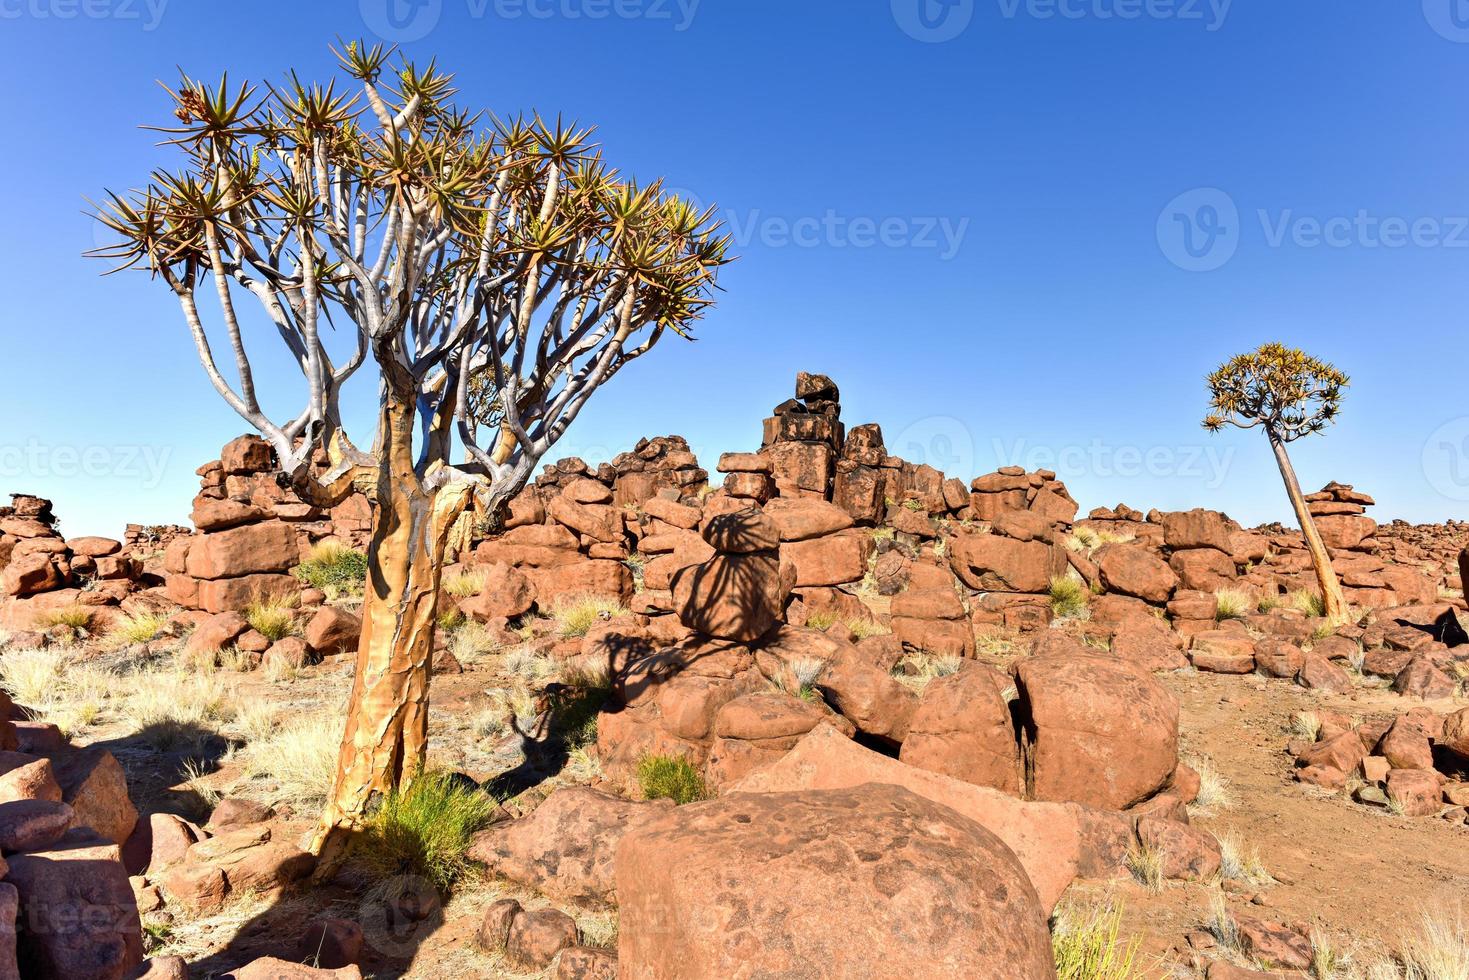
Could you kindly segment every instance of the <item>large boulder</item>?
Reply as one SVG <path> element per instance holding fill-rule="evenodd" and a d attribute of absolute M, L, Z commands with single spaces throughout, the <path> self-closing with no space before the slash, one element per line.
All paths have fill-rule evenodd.
<path fill-rule="evenodd" d="M 578 786 L 558 789 L 526 817 L 482 831 L 474 839 L 467 856 L 486 865 L 491 873 L 535 889 L 553 899 L 580 904 L 608 903 L 614 898 L 613 857 L 622 836 L 660 815 L 672 804 L 667 801 L 641 802 L 616 797 L 591 788 Z"/>
<path fill-rule="evenodd" d="M 300 561 L 300 551 L 295 532 L 288 523 L 272 521 L 243 526 L 196 536 L 188 552 L 185 571 L 194 578 L 210 580 L 231 578 L 260 573 L 281 572 L 289 569 Z"/>
<path fill-rule="evenodd" d="M 993 833 L 949 809 L 893 785 L 869 785 L 835 791 L 739 794 L 680 808 L 624 836 L 616 861 L 620 916 L 619 967 L 623 975 L 654 980 L 688 977 L 781 976 L 819 978 L 970 978 L 1000 980 L 1055 977 L 1045 913 L 1035 890 L 1013 853 Z"/>
<path fill-rule="evenodd" d="M 1179 583 L 1178 576 L 1168 564 L 1144 547 L 1134 544 L 1116 544 L 1107 546 L 1098 552 L 1097 561 L 1101 582 L 1107 590 L 1153 603 L 1165 603 Z"/>
<path fill-rule="evenodd" d="M 536 600 L 536 594 L 529 578 L 517 569 L 502 562 L 496 562 L 485 568 L 485 583 L 479 593 L 460 601 L 459 607 L 467 616 L 480 622 L 503 618 L 508 620 L 522 615 L 532 608 Z"/>
<path fill-rule="evenodd" d="M 994 534 L 960 534 L 951 539 L 948 551 L 953 572 L 970 588 L 985 591 L 1029 593 L 1042 593 L 1048 590 L 1052 578 L 1065 572 L 1066 562 L 1064 552 L 1048 543 L 1036 541 L 1020 541 Z"/>
<path fill-rule="evenodd" d="M 684 567 L 672 575 L 673 604 L 682 623 L 689 628 L 712 637 L 749 643 L 771 632 L 780 622 L 785 603 L 794 585 L 793 568 L 783 565 L 773 552 L 756 552 L 749 554 L 718 554 L 703 564 Z"/>
<path fill-rule="evenodd" d="M 1018 694 L 1018 713 L 1027 750 L 1028 795 L 1037 800 L 1072 801 L 1106 809 L 1120 810 L 1147 799 L 1166 785 L 1178 764 L 1178 701 L 1146 670 L 1137 664 L 1081 650 L 1054 649 L 1049 653 L 1019 661 L 1014 668 Z"/>
<path fill-rule="evenodd" d="M 73 831 L 50 849 L 10 856 L 7 881 L 18 890 L 21 911 L 16 943 L 22 976 L 34 980 L 121 980 L 143 962 L 141 923 L 135 899 L 117 846 L 83 830 Z"/>
<path fill-rule="evenodd" d="M 1121 868 L 1133 835 L 1124 816 L 1096 811 L 1071 803 L 1026 802 L 1003 792 L 911 766 L 862 746 L 825 724 L 808 733 L 781 761 L 754 773 L 732 788 L 732 792 L 784 792 L 841 789 L 877 783 L 899 786 L 968 817 L 999 837 L 1017 856 L 1036 889 L 1048 915 L 1067 887 L 1078 877 L 1112 877 Z"/>
<path fill-rule="evenodd" d="M 125 772 L 115 757 L 105 749 L 96 746 L 74 750 L 53 758 L 56 778 L 63 792 L 63 799 L 74 811 L 75 826 L 88 827 L 119 846 L 126 842 L 138 820 L 138 814 L 130 799 Z"/>
<path fill-rule="evenodd" d="M 975 665 L 954 674 L 934 679 L 925 687 L 899 754 L 901 762 L 1016 795 L 1021 789 L 1019 753 L 1008 705 L 990 671 Z"/>
<path fill-rule="evenodd" d="M 1164 543 L 1170 550 L 1209 548 L 1228 553 L 1232 550 L 1232 530 L 1223 513 L 1202 509 L 1196 509 L 1185 512 L 1171 512 L 1162 514 L 1162 522 Z"/>

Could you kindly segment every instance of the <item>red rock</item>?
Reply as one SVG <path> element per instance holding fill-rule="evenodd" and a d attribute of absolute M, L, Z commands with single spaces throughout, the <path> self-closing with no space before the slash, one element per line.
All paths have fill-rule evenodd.
<path fill-rule="evenodd" d="M 46 554 L 28 554 L 13 557 L 0 574 L 0 595 L 13 596 L 27 596 L 60 588 L 65 580 L 57 566 Z"/>
<path fill-rule="evenodd" d="M 930 681 L 923 692 L 898 756 L 902 762 L 968 782 L 1018 795 L 1021 789 L 1018 742 L 1011 724 L 1009 708 L 991 674 L 983 669 L 968 669 Z"/>
<path fill-rule="evenodd" d="M 773 552 L 780 546 L 780 532 L 775 522 L 757 507 L 751 507 L 740 510 L 716 515 L 706 521 L 701 536 L 717 552 L 742 555 L 763 552 Z"/>
<path fill-rule="evenodd" d="M 7 881 L 17 889 L 20 905 L 25 911 L 16 942 L 21 975 L 36 980 L 67 980 L 126 976 L 143 962 L 141 924 L 134 896 L 116 846 L 84 831 L 73 831 L 53 848 L 10 857 Z"/>
<path fill-rule="evenodd" d="M 220 464 L 224 473 L 231 475 L 264 472 L 272 468 L 274 456 L 272 449 L 266 441 L 257 435 L 247 434 L 236 438 L 225 445 L 221 452 Z"/>
<path fill-rule="evenodd" d="M 1312 961 L 1312 948 L 1309 940 L 1280 923 L 1260 921 L 1246 916 L 1235 916 L 1242 949 L 1256 961 L 1290 969 L 1307 969 Z"/>
<path fill-rule="evenodd" d="M 230 973 L 222 975 L 218 980 L 362 980 L 361 970 L 355 965 L 334 969 L 320 969 L 268 956 L 256 960 Z"/>
<path fill-rule="evenodd" d="M 1051 578 L 1061 574 L 1065 568 L 1064 552 L 1044 542 L 1022 542 L 993 534 L 961 534 L 951 538 L 948 553 L 953 571 L 970 588 L 985 591 L 1043 593 L 1048 590 Z"/>
<path fill-rule="evenodd" d="M 963 658 L 973 658 L 975 649 L 974 631 L 968 620 L 935 620 L 894 617 L 891 623 L 893 634 L 904 646 L 938 656 L 951 656 Z"/>
<path fill-rule="evenodd" d="M 144 961 L 140 968 L 141 972 L 134 974 L 130 980 L 189 980 L 189 970 L 185 960 L 178 956 L 155 956 Z"/>
<path fill-rule="evenodd" d="M 1236 575 L 1235 563 L 1226 553 L 1209 548 L 1199 548 L 1173 552 L 1168 563 L 1178 577 L 1181 587 L 1187 589 L 1211 592 L 1233 585 Z"/>
<path fill-rule="evenodd" d="M 1469 759 L 1469 708 L 1462 708 L 1446 716 L 1439 740 L 1439 744 L 1464 759 Z"/>
<path fill-rule="evenodd" d="M 1115 544 L 1106 546 L 1098 551 L 1096 557 L 1102 583 L 1108 590 L 1154 603 L 1165 603 L 1179 583 L 1177 575 L 1167 564 L 1143 547 L 1135 544 Z"/>
<path fill-rule="evenodd" d="M 1368 538 L 1373 536 L 1377 530 L 1376 522 L 1372 518 L 1364 516 L 1336 515 L 1313 518 L 1321 537 L 1328 548 L 1348 550 L 1358 547 Z"/>
<path fill-rule="evenodd" d="M 1114 655 L 1134 663 L 1151 672 L 1176 670 L 1188 666 L 1189 661 L 1179 650 L 1180 639 L 1163 623 L 1150 617 L 1145 621 L 1132 621 L 1119 626 L 1113 636 L 1110 649 Z"/>
<path fill-rule="evenodd" d="M 340 918 L 323 918 L 310 923 L 297 944 L 297 960 L 310 961 L 320 968 L 337 969 L 360 963 L 364 941 L 363 929 L 356 921 Z"/>
<path fill-rule="evenodd" d="M 129 797 L 126 775 L 114 756 L 105 749 L 95 746 L 76 750 L 53 758 L 57 780 L 63 791 L 63 799 L 74 811 L 75 826 L 88 827 L 119 846 L 126 842 L 138 820 L 138 814 Z"/>
<path fill-rule="evenodd" d="M 551 518 L 580 534 L 599 542 L 610 543 L 621 541 L 625 534 L 621 511 L 609 505 L 580 504 L 563 496 L 552 500 L 546 508 Z"/>
<path fill-rule="evenodd" d="M 1138 839 L 1147 848 L 1162 855 L 1162 873 L 1165 878 L 1175 880 L 1209 880 L 1220 871 L 1221 853 L 1219 844 L 1213 835 L 1176 821 L 1160 819 L 1156 817 L 1144 817 L 1137 822 Z"/>
<path fill-rule="evenodd" d="M 830 704 L 865 734 L 901 743 L 907 735 L 918 701 L 913 692 L 886 672 L 867 661 L 855 647 L 843 645 L 835 658 L 831 660 L 817 681 L 817 685 Z"/>
<path fill-rule="evenodd" d="M 58 841 L 72 825 L 73 814 L 71 808 L 64 803 L 37 799 L 25 799 L 0 804 L 0 849 L 9 854 L 19 851 L 34 851 L 46 848 Z"/>
<path fill-rule="evenodd" d="M 62 790 L 56 780 L 53 765 L 49 759 L 25 753 L 9 751 L 0 751 L 0 803 L 22 800 L 47 800 L 55 802 L 62 802 Z"/>
<path fill-rule="evenodd" d="M 985 980 L 1055 977 L 1048 932 L 1039 899 L 1020 864 L 1000 840 L 974 822 L 898 787 L 874 785 L 826 792 L 741 794 L 679 808 L 624 838 L 616 859 L 621 928 L 618 968 L 629 977 L 848 976 L 914 979 L 962 976 Z M 903 895 L 903 906 L 926 910 L 925 915 L 904 915 L 894 896 Z"/>
<path fill-rule="evenodd" d="M 1438 666 L 1430 656 L 1418 653 L 1397 676 L 1393 684 L 1393 690 L 1399 693 L 1416 696 L 1428 700 L 1453 697 L 1458 688 L 1457 682 Z"/>
<path fill-rule="evenodd" d="M 224 906 L 229 890 L 228 883 L 222 870 L 216 866 L 183 864 L 174 867 L 163 874 L 162 883 L 168 894 L 171 903 L 177 902 L 200 914 L 209 914 L 217 911 Z"/>
<path fill-rule="evenodd" d="M 806 734 L 823 723 L 839 727 L 849 736 L 856 733 L 853 724 L 822 703 L 803 700 L 780 692 L 763 691 L 742 695 L 727 702 L 719 708 L 713 723 L 714 740 L 706 767 L 707 782 L 716 792 L 736 783 L 753 771 L 778 761 Z"/>
<path fill-rule="evenodd" d="M 216 613 L 246 608 L 250 603 L 266 598 L 283 598 L 298 594 L 301 589 L 300 581 L 289 574 L 262 573 L 243 575 L 239 577 L 199 582 L 195 603 L 206 612 Z"/>
<path fill-rule="evenodd" d="M 783 544 L 780 549 L 781 558 L 793 566 L 795 573 L 794 587 L 834 586 L 859 581 L 866 575 L 867 562 L 872 550 L 872 537 L 865 532 L 853 531 Z"/>
<path fill-rule="evenodd" d="M 1285 640 L 1265 638 L 1254 643 L 1254 661 L 1257 668 L 1268 676 L 1280 678 L 1293 679 L 1299 671 L 1304 662 L 1304 655 L 1299 647 Z"/>
<path fill-rule="evenodd" d="M 709 636 L 743 642 L 753 641 L 769 633 L 778 623 L 793 584 L 794 572 L 768 552 L 746 555 L 717 555 L 704 564 L 682 568 L 673 575 L 672 587 L 674 602 L 680 621 L 689 628 Z"/>
<path fill-rule="evenodd" d="M 552 980 L 618 980 L 618 960 L 615 954 L 608 950 L 590 947 L 578 946 L 563 949 L 558 956 L 553 969 Z"/>
<path fill-rule="evenodd" d="M 1330 790 L 1339 790 L 1345 787 L 1346 781 L 1346 773 L 1331 766 L 1323 765 L 1309 765 L 1296 771 L 1296 778 L 1300 782 Z"/>
<path fill-rule="evenodd" d="M 186 565 L 186 572 L 194 578 L 212 580 L 288 570 L 300 561 L 300 551 L 295 532 L 289 525 L 279 522 L 266 522 L 196 536 L 189 550 Z"/>
<path fill-rule="evenodd" d="M 122 549 L 122 544 L 114 539 L 94 536 L 84 536 L 67 540 L 67 547 L 76 555 L 96 558 L 114 555 Z"/>
<path fill-rule="evenodd" d="M 1434 768 L 1433 754 L 1429 734 L 1420 723 L 1407 714 L 1398 717 L 1376 745 L 1377 754 L 1385 758 L 1392 767 L 1398 769 L 1417 769 L 1430 770 Z"/>
<path fill-rule="evenodd" d="M 733 791 L 744 793 L 808 791 L 852 788 L 871 783 L 894 784 L 970 818 L 1000 838 L 1017 856 L 1037 890 L 1047 915 L 1085 866 L 1090 873 L 1107 878 L 1118 869 L 1133 835 L 1123 820 L 1122 834 L 1114 834 L 1116 857 L 1110 863 L 1093 851 L 1109 849 L 1099 842 L 1110 835 L 1095 832 L 1105 827 L 1109 815 L 1071 804 L 1025 802 L 1003 792 L 911 766 L 864 748 L 827 725 L 814 730 L 779 762 L 744 779 Z"/>
<path fill-rule="evenodd" d="M 769 502 L 765 508 L 765 514 L 775 523 L 781 541 L 792 542 L 827 536 L 851 527 L 853 523 L 852 517 L 840 507 L 822 500 L 811 498 L 779 498 Z"/>
<path fill-rule="evenodd" d="M 489 872 L 534 889 L 555 900 L 584 904 L 611 902 L 614 898 L 613 857 L 623 835 L 652 819 L 672 805 L 669 801 L 641 802 L 613 796 L 589 787 L 566 787 L 557 790 L 525 817 L 490 828 L 475 835 L 467 856 L 486 865 Z"/>
<path fill-rule="evenodd" d="M 212 832 L 229 827 L 238 827 L 261 822 L 269 819 L 273 811 L 267 806 L 259 802 L 238 797 L 225 797 L 215 807 L 206 826 Z"/>
<path fill-rule="evenodd" d="M 319 656 L 329 656 L 356 650 L 359 641 L 362 627 L 361 618 L 345 609 L 324 604 L 308 621 L 303 634 L 306 645 Z"/>
<path fill-rule="evenodd" d="M 1394 768 L 1387 774 L 1386 785 L 1387 796 L 1399 805 L 1406 816 L 1437 816 L 1443 808 L 1442 789 L 1445 779 L 1432 769 L 1402 769 Z"/>
<path fill-rule="evenodd" d="M 1231 551 L 1231 530 L 1223 514 L 1202 509 L 1195 509 L 1187 512 L 1163 513 L 1162 520 L 1164 543 L 1170 549 L 1176 551 L 1187 549 L 1210 548 L 1226 553 Z"/>
<path fill-rule="evenodd" d="M 1306 747 L 1297 757 L 1297 766 L 1323 766 L 1333 768 L 1343 773 L 1354 771 L 1367 753 L 1358 736 L 1353 731 L 1346 731 Z"/>
<path fill-rule="evenodd" d="M 588 595 L 614 599 L 625 605 L 635 593 L 631 571 L 622 562 L 607 560 L 585 560 L 571 564 L 540 568 L 524 569 L 534 588 L 538 604 L 550 607 L 558 597 Z"/>
<path fill-rule="evenodd" d="M 1300 684 L 1309 689 L 1322 690 L 1334 693 L 1349 693 L 1353 687 L 1350 677 L 1343 669 L 1320 655 L 1313 650 L 1305 655 L 1297 679 Z"/>
<path fill-rule="evenodd" d="M 1017 685 L 1023 739 L 1029 749 L 1028 795 L 1037 800 L 1073 801 L 1107 809 L 1124 809 L 1149 797 L 1167 784 L 1178 763 L 1177 753 L 1179 702 L 1148 672 L 1130 663 L 1088 652 L 1050 654 L 1018 661 L 1013 668 Z"/>
<path fill-rule="evenodd" d="M 503 950 L 508 939 L 510 928 L 516 918 L 522 911 L 521 903 L 513 898 L 506 898 L 495 901 L 487 907 L 482 915 L 475 939 L 476 943 L 482 950 L 493 953 Z"/>
<path fill-rule="evenodd" d="M 834 455 L 829 445 L 798 442 L 782 442 L 765 447 L 762 452 L 770 461 L 772 475 L 781 496 L 796 497 L 807 495 L 824 497 L 830 485 L 833 469 Z"/>
<path fill-rule="evenodd" d="M 534 972 L 547 968 L 562 949 L 577 945 L 578 933 L 574 920 L 565 913 L 553 908 L 543 908 L 535 910 L 523 910 L 512 919 L 505 944 L 506 958 L 509 964 L 526 972 Z"/>
<path fill-rule="evenodd" d="M 250 503 L 227 498 L 217 499 L 201 498 L 195 499 L 191 520 L 200 532 L 213 532 L 262 521 L 271 515 L 266 508 Z M 187 554 L 187 545 L 183 553 Z"/>

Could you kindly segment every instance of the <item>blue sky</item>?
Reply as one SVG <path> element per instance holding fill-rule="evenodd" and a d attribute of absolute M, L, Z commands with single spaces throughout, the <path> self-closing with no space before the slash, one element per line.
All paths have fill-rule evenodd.
<path fill-rule="evenodd" d="M 100 278 L 84 196 L 134 184 L 171 157 L 136 127 L 168 112 L 155 80 L 191 74 L 274 80 L 292 66 L 309 78 L 333 72 L 328 42 L 377 32 L 458 72 L 461 102 L 505 113 L 534 108 L 596 124 L 610 162 L 719 205 L 740 240 L 719 304 L 691 345 L 672 338 L 600 391 L 555 454 L 604 459 L 646 435 L 681 432 L 711 468 L 719 451 L 755 449 L 766 411 L 788 396 L 796 370 L 829 372 L 841 385 L 847 422 L 879 421 L 892 451 L 971 477 L 1009 462 L 1057 468 L 1083 506 L 1217 507 L 1248 523 L 1289 518 L 1277 472 L 1259 433 L 1204 434 L 1204 373 L 1232 354 L 1278 338 L 1335 362 L 1353 378 L 1339 425 L 1292 448 L 1307 489 L 1338 478 L 1377 496 L 1376 517 L 1432 521 L 1469 516 L 1469 403 L 1463 381 L 1469 228 L 1464 95 L 1469 74 L 1469 4 L 1456 0 L 1032 0 L 446 0 L 222 4 L 176 0 L 0 0 L 0 76 L 7 150 L 0 154 L 0 331 L 0 489 L 53 496 L 68 533 L 120 533 L 125 521 L 186 522 L 196 468 L 244 426 L 205 381 L 172 298 L 141 274 Z M 267 394 L 295 402 L 298 379 L 284 376 Z"/>

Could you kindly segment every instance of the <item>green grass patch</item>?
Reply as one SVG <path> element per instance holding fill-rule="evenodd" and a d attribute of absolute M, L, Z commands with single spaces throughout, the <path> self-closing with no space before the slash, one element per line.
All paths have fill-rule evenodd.
<path fill-rule="evenodd" d="M 1101 905 L 1090 908 L 1065 907 L 1057 912 L 1052 933 L 1053 952 L 1058 980 L 1141 980 L 1146 975 L 1138 962 L 1141 942 L 1136 938 L 1126 942 L 1120 940 L 1121 909 L 1110 905 Z"/>
<path fill-rule="evenodd" d="M 680 757 L 649 755 L 639 761 L 637 771 L 639 783 L 643 795 L 647 800 L 670 799 L 678 806 L 707 799 L 711 796 L 701 775 L 687 760 Z"/>
<path fill-rule="evenodd" d="M 362 553 L 348 548 L 338 542 L 324 541 L 313 547 L 307 559 L 298 565 L 294 571 L 295 575 L 305 583 L 326 593 L 328 597 L 335 598 L 347 595 L 361 595 L 364 591 L 368 565 L 367 557 Z"/>
<path fill-rule="evenodd" d="M 415 777 L 405 789 L 391 792 L 369 819 L 353 851 L 368 871 L 380 880 L 402 875 L 415 875 L 430 881 L 441 890 L 448 890 L 470 867 L 466 854 L 474 834 L 491 823 L 498 806 L 489 795 L 445 773 L 428 772 Z"/>
<path fill-rule="evenodd" d="M 1088 585 L 1084 581 L 1069 575 L 1052 577 L 1050 583 L 1049 592 L 1052 611 L 1057 618 L 1071 618 L 1078 617 L 1087 610 L 1091 596 Z"/>

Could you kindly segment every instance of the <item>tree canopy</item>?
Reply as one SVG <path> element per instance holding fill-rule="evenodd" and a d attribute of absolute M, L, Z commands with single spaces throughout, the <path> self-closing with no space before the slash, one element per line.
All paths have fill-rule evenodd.
<path fill-rule="evenodd" d="M 661 180 L 641 185 L 606 166 L 586 127 L 534 117 L 499 120 L 457 108 L 451 74 L 395 58 L 394 49 L 352 42 L 333 52 L 358 92 L 302 82 L 293 72 L 280 85 L 210 84 L 186 77 L 166 90 L 173 105 L 173 124 L 156 128 L 183 155 L 180 169 L 156 171 L 139 190 L 108 193 L 96 211 L 118 241 L 91 253 L 161 278 L 176 296 L 208 377 L 223 398 L 268 440 L 304 493 L 372 460 L 343 434 L 339 393 L 371 353 L 381 373 L 385 397 L 412 405 L 419 419 L 417 474 L 427 490 L 462 477 L 513 493 L 599 385 L 671 332 L 686 337 L 709 305 L 730 244 L 711 208 L 704 211 L 664 191 Z M 294 417 L 270 419 L 261 407 L 246 341 L 249 295 L 299 367 L 306 387 L 302 407 Z M 339 466 L 320 480 L 307 475 L 314 447 L 331 447 Z M 234 364 L 232 380 L 220 369 L 216 348 Z M 331 352 L 324 335 L 335 330 L 346 335 Z"/>
<path fill-rule="evenodd" d="M 1203 422 L 1204 427 L 1214 433 L 1229 425 L 1247 429 L 1261 426 L 1285 443 L 1309 434 L 1318 433 L 1337 419 L 1343 391 L 1349 384 L 1349 377 L 1332 365 L 1298 350 L 1275 342 L 1263 344 L 1258 350 L 1234 357 L 1207 376 L 1212 411 Z"/>

